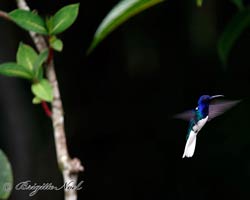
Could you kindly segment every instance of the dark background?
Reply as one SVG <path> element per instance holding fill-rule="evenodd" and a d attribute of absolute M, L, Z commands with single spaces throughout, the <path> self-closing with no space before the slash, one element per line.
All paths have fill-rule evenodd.
<path fill-rule="evenodd" d="M 118 0 L 100 1 L 81 1 L 80 13 L 77 22 L 59 37 L 64 41 L 64 52 L 56 54 L 55 63 L 65 110 L 65 123 L 70 154 L 81 159 L 85 167 L 85 172 L 80 175 L 79 180 L 84 180 L 83 188 L 79 193 L 79 199 L 97 200 L 104 199 L 136 200 L 141 199 L 203 199 L 245 199 L 250 197 L 250 129 L 249 124 L 250 64 L 249 60 L 250 34 L 249 30 L 245 31 L 232 49 L 227 66 L 223 66 L 217 55 L 217 42 L 227 23 L 238 10 L 229 0 L 205 1 L 202 8 L 197 8 L 194 1 L 179 1 L 169 0 L 150 9 L 133 18 L 119 28 L 100 44 L 90 56 L 86 57 L 86 51 L 100 22 Z M 14 172 L 15 184 L 31 179 L 32 184 L 52 183 L 56 186 L 62 185 L 62 177 L 57 168 L 51 122 L 45 115 L 41 107 L 32 105 L 32 95 L 30 91 L 30 84 L 26 81 L 0 76 L 0 146 L 7 154 L 12 164 Z M 242 103 L 223 115 L 207 124 L 199 134 L 195 156 L 190 159 L 182 159 L 188 125 L 185 121 L 170 119 L 173 114 L 196 107 L 197 100 L 201 94 L 223 94 L 230 99 L 243 99 Z M 13 24 L 0 19 L 0 62 L 14 61 L 17 48 L 20 41 L 33 45 L 28 34 Z M 51 14 L 63 6 L 77 1 L 28 0 L 29 5 L 41 14 Z M 33 197 L 28 196 L 29 191 L 14 191 L 10 199 L 63 199 L 63 191 L 42 191 Z M 1 0 L 0 9 L 7 11 L 15 10 L 15 1 Z"/>

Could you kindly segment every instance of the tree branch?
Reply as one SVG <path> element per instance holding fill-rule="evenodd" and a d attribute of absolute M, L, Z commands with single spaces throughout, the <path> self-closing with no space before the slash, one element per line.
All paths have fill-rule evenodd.
<path fill-rule="evenodd" d="M 53 57 L 48 60 L 46 68 L 46 74 L 49 81 L 52 86 L 54 98 L 52 104 L 52 115 L 51 117 L 53 125 L 54 131 L 54 135 L 57 157 L 57 161 L 60 169 L 61 169 L 64 181 L 64 184 L 68 184 L 66 185 L 75 188 L 77 185 L 77 181 L 79 172 L 83 171 L 84 169 L 79 159 L 77 158 L 72 159 L 69 155 L 66 140 L 64 125 L 64 116 L 63 107 L 60 95 L 57 78 L 55 73 Z M 48 48 L 50 49 L 43 36 L 37 34 L 33 32 L 30 32 L 30 35 L 34 42 L 39 52 L 41 52 Z M 65 200 L 77 200 L 77 191 L 72 189 L 65 188 Z M 17 6 L 21 9 L 30 10 L 25 0 L 17 0 Z"/>

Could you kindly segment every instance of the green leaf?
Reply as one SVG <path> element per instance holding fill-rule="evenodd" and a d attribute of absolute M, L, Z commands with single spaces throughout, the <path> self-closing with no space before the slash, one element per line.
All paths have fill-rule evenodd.
<path fill-rule="evenodd" d="M 196 3 L 198 7 L 201 7 L 203 3 L 203 0 L 196 0 Z"/>
<path fill-rule="evenodd" d="M 79 4 L 72 4 L 62 8 L 50 19 L 48 25 L 49 23 L 49 31 L 50 35 L 53 35 L 58 34 L 64 31 L 72 25 L 76 19 L 78 15 L 79 8 Z"/>
<path fill-rule="evenodd" d="M 42 66 L 44 62 L 48 59 L 48 55 L 49 53 L 47 48 L 46 50 L 45 50 L 37 56 L 37 58 L 34 63 L 34 70 L 35 78 L 39 80 L 41 80 L 43 77 L 43 70 Z"/>
<path fill-rule="evenodd" d="M 42 100 L 38 97 L 36 96 L 35 96 L 32 101 L 33 104 L 40 104 Z"/>
<path fill-rule="evenodd" d="M 53 93 L 52 88 L 50 84 L 46 79 L 42 79 L 40 82 L 32 84 L 31 89 L 34 95 L 38 97 L 42 100 L 44 100 L 48 102 L 51 102 L 53 99 Z"/>
<path fill-rule="evenodd" d="M 130 18 L 146 9 L 164 1 L 165 0 L 121 0 L 108 14 L 103 20 L 99 26 L 94 36 L 94 38 L 88 50 L 88 54 L 105 38 L 114 30 L 119 26 Z"/>
<path fill-rule="evenodd" d="M 63 48 L 63 42 L 59 39 L 54 36 L 54 37 L 51 38 L 49 42 L 50 42 L 50 46 L 55 50 L 59 52 L 61 52 Z"/>
<path fill-rule="evenodd" d="M 9 63 L 5 63 L 0 65 L 0 74 L 13 77 L 18 77 L 28 79 L 32 79 L 32 73 L 22 66 L 17 64 L 18 63 L 10 62 Z"/>
<path fill-rule="evenodd" d="M 234 16 L 232 20 L 227 25 L 224 31 L 219 39 L 218 46 L 218 53 L 221 60 L 224 64 L 226 64 L 228 57 L 229 54 L 234 44 L 240 36 L 245 29 L 250 26 L 250 9 L 245 9 Z"/>
<path fill-rule="evenodd" d="M 39 67 L 37 72 L 35 76 L 36 80 L 41 81 L 43 78 L 44 71 L 42 66 L 40 67 Z"/>
<path fill-rule="evenodd" d="M 28 11 L 20 9 L 17 9 L 9 13 L 9 16 L 11 20 L 12 20 L 18 25 L 22 28 L 26 30 L 31 31 L 42 34 L 47 35 L 48 33 L 45 22 L 40 16 L 30 11 Z"/>
<path fill-rule="evenodd" d="M 8 199 L 11 193 L 13 186 L 13 175 L 11 166 L 9 161 L 5 154 L 4 154 L 2 150 L 0 150 L 0 199 Z"/>
<path fill-rule="evenodd" d="M 37 58 L 34 63 L 34 67 L 35 69 L 42 66 L 42 65 L 48 58 L 49 52 L 47 48 L 46 50 L 45 50 L 37 56 Z"/>
<path fill-rule="evenodd" d="M 244 5 L 242 0 L 231 0 L 232 3 L 235 4 L 236 7 L 240 10 L 244 9 Z"/>
<path fill-rule="evenodd" d="M 34 49 L 28 45 L 26 45 L 22 43 L 20 43 L 19 46 L 17 53 L 16 60 L 17 58 L 17 64 L 21 65 L 27 69 L 28 71 L 33 72 L 34 68 L 34 64 L 38 56 L 38 55 Z"/>
<path fill-rule="evenodd" d="M 49 33 L 50 33 L 51 28 L 52 30 L 53 24 L 53 16 L 47 16 L 45 20 L 46 26 Z"/>

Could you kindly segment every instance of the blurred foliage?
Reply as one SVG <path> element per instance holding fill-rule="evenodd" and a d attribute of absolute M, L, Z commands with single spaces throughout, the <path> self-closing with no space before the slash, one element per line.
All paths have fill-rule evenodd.
<path fill-rule="evenodd" d="M 244 7 L 243 1 L 241 0 L 231 0 L 231 2 L 235 4 L 238 8 L 240 10 L 242 10 Z"/>
<path fill-rule="evenodd" d="M 123 23 L 135 15 L 145 10 L 146 9 L 151 7 L 159 3 L 165 1 L 163 0 L 122 0 L 111 10 L 103 20 L 99 26 L 94 36 L 94 38 L 88 50 L 88 54 L 89 53 L 106 37 L 113 31 Z"/>
<path fill-rule="evenodd" d="M 235 43 L 245 29 L 249 27 L 250 23 L 250 10 L 249 8 L 238 12 L 227 25 L 219 40 L 218 45 L 218 51 L 221 61 L 225 64 L 226 64 L 230 52 Z"/>
<path fill-rule="evenodd" d="M 6 156 L 3 152 L 4 151 L 0 150 L 0 199 L 8 199 L 8 198 L 10 195 L 13 185 L 13 178 L 11 166 L 9 162 L 7 157 Z"/>
<path fill-rule="evenodd" d="M 196 2 L 197 6 L 201 7 L 203 3 L 203 0 L 196 0 Z"/>

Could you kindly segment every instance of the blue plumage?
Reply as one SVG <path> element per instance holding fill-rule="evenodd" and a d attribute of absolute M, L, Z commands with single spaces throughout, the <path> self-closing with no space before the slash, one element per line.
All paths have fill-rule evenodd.
<path fill-rule="evenodd" d="M 200 117 L 198 118 L 202 119 L 208 116 L 209 112 L 209 110 L 210 96 L 208 95 L 204 95 L 200 97 L 198 101 L 198 105 L 196 113 L 197 117 Z"/>

